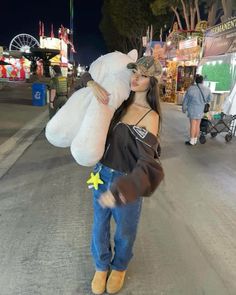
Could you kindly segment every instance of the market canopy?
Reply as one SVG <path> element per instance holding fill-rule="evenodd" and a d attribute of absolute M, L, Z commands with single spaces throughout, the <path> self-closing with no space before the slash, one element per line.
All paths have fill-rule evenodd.
<path fill-rule="evenodd" d="M 45 61 L 49 61 L 52 58 L 59 54 L 60 54 L 60 50 L 55 49 L 41 48 L 31 48 L 30 51 L 32 52 L 28 53 L 23 53 L 23 56 L 29 60 L 31 61 L 35 60 L 39 60 L 41 59 Z"/>

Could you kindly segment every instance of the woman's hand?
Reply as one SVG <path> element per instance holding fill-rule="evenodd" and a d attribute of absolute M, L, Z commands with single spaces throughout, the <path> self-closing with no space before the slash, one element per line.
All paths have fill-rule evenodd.
<path fill-rule="evenodd" d="M 105 193 L 101 194 L 101 195 L 98 201 L 101 206 L 101 207 L 106 208 L 114 208 L 116 205 L 116 201 L 112 193 L 110 192 L 112 191 L 106 191 Z"/>
<path fill-rule="evenodd" d="M 110 190 L 109 190 L 102 194 L 101 195 L 98 201 L 100 205 L 104 208 L 112 208 L 116 207 L 116 201 L 113 195 Z M 124 196 L 120 193 L 119 192 L 119 197 L 122 204 L 124 205 L 126 204 L 126 200 Z"/>
<path fill-rule="evenodd" d="M 90 81 L 88 81 L 87 86 L 91 88 L 94 95 L 97 99 L 100 102 L 104 104 L 108 104 L 109 100 L 109 96 L 110 94 L 100 85 L 96 82 L 92 80 Z"/>
<path fill-rule="evenodd" d="M 49 102 L 51 110 L 52 109 L 54 109 L 54 103 L 53 102 Z"/>

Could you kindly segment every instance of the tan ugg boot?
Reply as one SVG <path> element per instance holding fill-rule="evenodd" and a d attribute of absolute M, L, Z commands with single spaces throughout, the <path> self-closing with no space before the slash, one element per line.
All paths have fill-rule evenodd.
<path fill-rule="evenodd" d="M 92 292 L 97 295 L 103 294 L 105 292 L 106 284 L 107 277 L 108 271 L 96 271 L 93 278 L 91 285 Z"/>
<path fill-rule="evenodd" d="M 106 291 L 110 294 L 114 294 L 118 292 L 123 286 L 126 273 L 126 271 L 120 271 L 112 270 L 107 282 Z"/>

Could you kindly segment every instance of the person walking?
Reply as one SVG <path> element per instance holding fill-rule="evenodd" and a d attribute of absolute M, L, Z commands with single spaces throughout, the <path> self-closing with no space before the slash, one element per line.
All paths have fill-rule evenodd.
<path fill-rule="evenodd" d="M 50 91 L 49 106 L 49 118 L 51 119 L 62 106 L 66 103 L 68 96 L 68 81 L 66 77 L 62 76 L 62 74 L 61 69 L 59 65 L 54 65 L 53 68 L 54 76 L 51 78 L 49 87 Z"/>
<path fill-rule="evenodd" d="M 184 96 L 182 107 L 182 109 L 183 113 L 187 112 L 187 115 L 190 121 L 190 137 L 188 141 L 184 141 L 186 145 L 192 146 L 196 145 L 200 132 L 200 123 L 204 113 L 204 108 L 206 103 L 210 103 L 212 96 L 211 92 L 209 88 L 203 85 L 203 76 L 197 74 L 195 78 L 195 84 L 190 86 L 187 90 Z"/>
<path fill-rule="evenodd" d="M 95 265 L 95 273 L 91 285 L 92 293 L 97 294 L 102 294 L 106 291 L 110 294 L 115 294 L 122 288 L 129 263 L 133 255 L 133 247 L 136 236 L 142 205 L 142 196 L 148 196 L 153 193 L 164 177 L 163 169 L 159 161 L 159 156 L 158 152 L 159 144 L 157 137 L 159 133 L 161 124 L 161 111 L 156 76 L 161 74 L 161 65 L 155 62 L 152 56 L 140 58 L 136 63 L 131 63 L 126 66 L 132 70 L 130 95 L 116 111 L 111 122 L 107 137 L 105 153 L 100 161 L 96 165 L 88 182 L 93 188 L 93 196 L 94 218 L 92 233 L 91 250 Z M 91 88 L 94 94 L 101 103 L 107 104 L 109 100 L 109 95 L 106 90 L 97 83 L 86 73 L 85 78 L 87 86 Z M 114 239 L 114 253 L 112 253 L 110 241 L 110 223 L 112 216 L 116 224 Z"/>

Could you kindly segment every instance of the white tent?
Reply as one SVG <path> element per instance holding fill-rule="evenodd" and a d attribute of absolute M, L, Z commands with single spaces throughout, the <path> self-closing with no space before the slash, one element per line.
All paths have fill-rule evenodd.
<path fill-rule="evenodd" d="M 210 56 L 202 59 L 199 64 L 197 69 L 197 73 L 202 74 L 202 66 L 205 64 L 212 63 L 210 64 L 222 63 L 222 62 L 230 65 L 230 69 L 229 69 L 231 77 L 232 77 L 231 85 L 231 89 L 228 89 L 229 93 L 227 97 L 225 99 L 222 107 L 222 111 L 226 114 L 231 115 L 236 115 L 236 53 L 232 53 L 223 55 L 215 56 Z M 210 82 L 211 84 L 213 83 L 209 81 L 205 81 L 206 84 Z M 215 89 L 211 89 L 212 92 L 215 92 Z M 210 84 L 206 86 L 210 86 Z"/>
<path fill-rule="evenodd" d="M 232 53 L 234 54 L 231 54 L 231 73 L 234 81 L 232 86 L 231 91 L 228 96 L 227 96 L 223 105 L 223 112 L 230 115 L 236 115 L 236 53 Z"/>
<path fill-rule="evenodd" d="M 236 114 L 236 82 L 233 88 L 228 97 L 227 96 L 223 105 L 223 111 L 225 114 L 234 115 Z"/>

